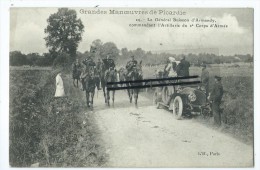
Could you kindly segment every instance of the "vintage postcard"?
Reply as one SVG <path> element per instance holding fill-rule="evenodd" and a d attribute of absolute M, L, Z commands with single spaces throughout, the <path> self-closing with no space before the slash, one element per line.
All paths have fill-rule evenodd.
<path fill-rule="evenodd" d="M 254 8 L 113 8 L 115 7 L 74 7 L 10 7 L 10 30 L 9 73 L 10 87 L 9 112 L 9 167 L 100 167 L 133 168 L 248 168 L 254 167 Z"/>

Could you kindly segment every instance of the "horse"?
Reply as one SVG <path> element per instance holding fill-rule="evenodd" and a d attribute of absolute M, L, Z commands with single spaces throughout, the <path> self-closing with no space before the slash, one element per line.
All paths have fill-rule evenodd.
<path fill-rule="evenodd" d="M 118 79 L 121 83 L 121 81 L 126 81 L 126 69 L 124 69 L 123 67 L 119 69 L 118 74 Z M 125 85 L 123 84 L 119 85 L 122 87 Z"/>
<path fill-rule="evenodd" d="M 131 73 L 129 74 L 131 75 L 126 75 L 125 79 L 128 81 L 132 81 L 141 80 L 143 79 L 142 72 L 142 61 L 139 61 L 141 62 L 134 67 L 133 68 Z M 130 101 L 131 104 L 132 102 L 133 94 L 134 96 L 134 101 L 136 108 L 137 106 L 138 95 L 140 90 L 141 89 L 135 88 L 129 88 L 131 89 L 127 89 L 127 91 Z M 132 83 L 128 83 L 127 86 L 128 87 L 134 86 L 138 86 L 142 85 L 142 82 L 136 82 Z"/>
<path fill-rule="evenodd" d="M 84 74 L 82 80 L 83 90 L 85 91 L 87 107 L 91 108 L 92 110 L 93 108 L 93 99 L 95 94 L 96 82 L 97 78 L 96 80 L 96 71 L 95 67 L 91 66 L 91 68 L 90 66 L 86 72 L 85 73 L 85 77 Z"/>
<path fill-rule="evenodd" d="M 102 68 L 101 71 L 100 77 L 101 85 L 102 90 L 103 88 L 104 99 L 105 97 L 105 102 L 109 107 L 110 105 L 110 92 L 112 92 L 112 101 L 114 105 L 115 90 L 107 90 L 107 82 L 116 82 L 118 79 L 118 74 L 116 70 L 114 69 L 105 69 L 105 67 L 104 63 L 102 63 L 101 68 Z M 108 86 L 110 87 L 117 87 L 117 85 L 113 84 L 113 85 Z"/>

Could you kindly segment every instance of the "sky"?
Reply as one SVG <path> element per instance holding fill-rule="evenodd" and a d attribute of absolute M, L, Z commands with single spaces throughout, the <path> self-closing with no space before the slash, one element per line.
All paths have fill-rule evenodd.
<path fill-rule="evenodd" d="M 84 52 L 90 49 L 90 45 L 94 40 L 99 39 L 103 42 L 114 42 L 119 49 L 126 48 L 133 50 L 137 48 L 141 48 L 147 51 L 157 52 L 166 51 L 179 51 L 183 49 L 187 49 L 191 51 L 194 49 L 205 49 L 208 53 L 208 49 L 216 49 L 220 55 L 249 54 L 253 54 L 253 9 L 248 8 L 238 9 L 230 9 L 226 8 L 220 9 L 214 8 L 194 9 L 196 8 L 155 9 L 153 10 L 180 11 L 184 11 L 187 15 L 161 15 L 157 14 L 137 15 L 131 15 L 123 14 L 119 15 L 103 14 L 82 14 L 80 10 L 100 10 L 108 12 L 111 8 L 72 8 L 77 11 L 77 16 L 81 19 L 85 27 L 82 39 L 77 51 Z M 10 51 L 18 50 L 26 54 L 34 52 L 41 53 L 48 52 L 44 39 L 47 35 L 43 32 L 47 25 L 47 18 L 52 14 L 57 12 L 58 8 L 12 8 L 10 11 Z M 211 19 L 215 20 L 217 24 L 228 25 L 228 28 L 180 28 L 170 27 L 166 28 L 156 27 L 149 28 L 145 27 L 129 27 L 129 24 L 135 24 L 137 19 L 141 19 L 145 21 L 139 23 L 147 23 L 147 18 L 154 20 L 148 23 L 173 23 L 177 22 L 154 22 L 155 18 L 164 19 L 189 19 L 190 22 L 185 23 L 189 25 L 192 18 L 207 19 Z M 151 11 L 152 9 L 127 8 L 115 9 L 120 10 Z"/>

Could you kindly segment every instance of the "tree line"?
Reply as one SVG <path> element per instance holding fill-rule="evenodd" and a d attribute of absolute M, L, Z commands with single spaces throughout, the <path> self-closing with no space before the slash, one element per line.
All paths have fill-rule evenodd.
<path fill-rule="evenodd" d="M 102 59 L 108 55 L 115 60 L 116 63 L 120 65 L 125 65 L 133 54 L 138 61 L 142 60 L 143 65 L 154 65 L 163 64 L 167 62 L 168 57 L 172 56 L 176 58 L 176 60 L 180 60 L 183 54 L 178 55 L 169 53 L 161 53 L 157 54 L 149 51 L 145 51 L 138 47 L 136 50 L 129 50 L 126 48 L 122 48 L 121 50 L 117 49 L 114 43 L 110 42 L 104 44 L 104 49 L 101 45 L 102 50 L 98 51 L 92 55 L 90 51 L 85 51 L 84 53 L 77 51 L 75 57 L 81 61 L 91 55 L 96 62 L 99 58 Z M 71 64 L 71 60 L 69 55 L 65 53 L 57 54 L 57 56 L 54 56 L 49 53 L 42 53 L 44 54 L 34 53 L 24 54 L 20 51 L 10 51 L 10 66 L 21 66 L 25 65 L 34 66 L 60 66 L 58 65 L 66 66 L 67 64 Z M 253 56 L 248 54 L 247 55 L 217 56 L 219 55 L 205 53 L 195 54 L 190 53 L 190 54 L 185 55 L 187 60 L 193 65 L 199 66 L 203 63 L 208 64 L 214 64 L 233 63 L 242 62 L 249 63 L 253 63 Z"/>

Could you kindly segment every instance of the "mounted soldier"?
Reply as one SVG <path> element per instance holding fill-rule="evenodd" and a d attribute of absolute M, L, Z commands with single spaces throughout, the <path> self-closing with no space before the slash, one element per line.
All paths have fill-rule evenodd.
<path fill-rule="evenodd" d="M 112 69 L 116 68 L 115 67 L 115 63 L 114 60 L 110 58 L 110 55 L 107 55 L 105 59 L 103 59 L 104 68 L 106 71 Z"/>
<path fill-rule="evenodd" d="M 127 72 L 127 77 L 130 77 L 132 73 L 134 68 L 136 68 L 136 67 L 138 63 L 135 59 L 133 55 L 131 56 L 131 60 L 127 62 L 126 66 Z"/>
<path fill-rule="evenodd" d="M 111 91 L 107 90 L 107 82 L 116 82 L 117 80 L 117 72 L 115 68 L 115 64 L 114 60 L 110 58 L 110 55 L 107 55 L 105 59 L 102 60 L 102 66 L 101 79 L 101 83 L 104 95 L 105 100 L 105 104 L 106 102 L 109 107 L 110 103 L 110 92 L 112 92 L 112 100 L 114 104 L 114 100 L 115 92 L 114 90 Z M 117 85 L 112 85 L 113 87 Z"/>
<path fill-rule="evenodd" d="M 88 56 L 90 57 L 87 57 L 85 60 L 84 59 L 82 63 L 86 66 L 85 67 L 82 72 L 80 76 L 80 77 L 82 80 L 83 91 L 86 90 L 86 83 L 87 83 L 90 76 L 91 71 L 94 70 L 94 69 L 96 65 L 92 58 L 92 57 Z"/>
<path fill-rule="evenodd" d="M 89 56 L 82 62 L 85 66 L 85 67 L 80 77 L 82 79 L 83 91 L 84 89 L 86 93 L 86 97 L 87 107 L 91 107 L 92 110 L 93 108 L 93 100 L 95 92 L 96 82 L 97 77 L 98 77 L 96 69 L 96 65 L 92 57 L 94 56 L 95 50 L 91 45 L 90 52 L 90 56 Z"/>
<path fill-rule="evenodd" d="M 104 68 L 104 73 L 105 77 L 107 77 L 109 73 L 109 71 L 111 71 L 115 69 L 115 64 L 114 60 L 110 58 L 110 55 L 107 55 L 105 59 L 103 59 L 103 66 L 104 64 L 103 68 L 104 66 L 103 70 Z"/>
<path fill-rule="evenodd" d="M 76 60 L 72 65 L 72 71 L 73 85 L 76 87 L 78 87 L 78 82 L 80 79 L 81 71 L 82 67 L 81 64 L 80 64 L 78 59 L 76 59 Z M 76 86 L 75 83 L 75 79 L 76 81 Z"/>

